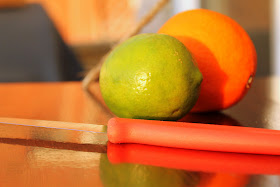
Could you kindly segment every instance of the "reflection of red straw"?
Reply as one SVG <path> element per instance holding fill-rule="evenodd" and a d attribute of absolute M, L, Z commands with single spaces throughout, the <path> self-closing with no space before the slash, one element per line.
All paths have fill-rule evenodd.
<path fill-rule="evenodd" d="M 249 181 L 249 175 L 239 174 L 220 173 L 211 174 L 205 173 L 201 173 L 200 176 L 200 182 L 197 187 L 243 187 L 247 185 Z"/>
<path fill-rule="evenodd" d="M 170 168 L 188 170 L 192 171 L 215 172 L 244 173 L 242 174 L 280 174 L 280 156 L 266 155 L 243 154 L 235 153 L 227 153 L 206 151 L 202 151 L 183 149 L 172 148 L 153 146 L 137 144 L 118 144 L 108 143 L 108 157 L 111 163 L 130 163 L 148 165 Z"/>

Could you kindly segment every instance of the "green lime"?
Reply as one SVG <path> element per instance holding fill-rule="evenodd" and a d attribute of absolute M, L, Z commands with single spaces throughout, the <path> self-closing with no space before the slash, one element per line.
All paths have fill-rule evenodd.
<path fill-rule="evenodd" d="M 177 120 L 184 116 L 194 105 L 198 98 L 200 85 L 202 81 L 202 76 L 190 53 L 180 41 L 171 36 L 160 34 L 140 34 L 129 39 L 118 46 L 109 54 L 101 69 L 100 76 L 100 84 L 101 92 L 106 104 L 113 113 L 119 117 L 128 118 L 144 119 L 167 120 Z"/>
<path fill-rule="evenodd" d="M 105 187 L 154 187 L 158 186 L 163 187 L 193 187 L 198 185 L 200 181 L 200 177 L 199 173 L 181 170 L 159 167 L 137 164 L 130 164 L 126 163 L 118 164 L 111 164 L 107 157 L 107 154 L 102 154 L 100 160 L 100 177 L 104 186 Z"/>

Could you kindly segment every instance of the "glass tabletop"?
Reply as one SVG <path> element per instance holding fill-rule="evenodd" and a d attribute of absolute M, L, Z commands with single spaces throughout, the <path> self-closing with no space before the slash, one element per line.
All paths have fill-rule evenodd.
<path fill-rule="evenodd" d="M 91 128 L 95 131 L 103 132 L 106 124 L 110 116 L 84 93 L 81 88 L 81 84 L 77 82 L 70 83 L 37 83 L 15 84 L 0 84 L 0 89 L 5 91 L 0 92 L 0 141 L 1 155 L 0 180 L 1 186 L 117 186 L 204 186 L 213 187 L 226 186 L 269 187 L 280 186 L 280 156 L 214 152 L 152 146 L 137 144 L 111 144 L 104 140 L 97 140 L 95 135 L 86 131 L 72 131 L 61 129 L 43 128 L 33 127 L 34 120 L 45 120 L 54 122 L 59 120 L 68 125 L 73 125 L 77 128 Z M 279 114 L 280 108 L 279 93 L 280 89 L 279 78 L 269 77 L 257 79 L 250 91 L 242 101 L 232 108 L 218 113 L 196 114 L 189 114 L 180 121 L 187 122 L 256 127 L 280 130 L 280 121 Z M 13 125 L 10 124 L 21 124 L 30 125 L 29 127 Z M 55 91 L 46 94 L 47 89 Z M 93 85 L 93 91 L 99 85 Z"/>
<path fill-rule="evenodd" d="M 94 133 L 88 133 L 88 131 L 72 131 L 61 129 L 43 128 L 39 130 L 35 126 L 22 127 L 18 125 L 4 124 L 0 124 L 1 133 L 0 144 L 1 153 L 0 158 L 2 162 L 0 170 L 0 177 L 1 185 L 6 186 L 108 186 L 206 186 L 278 186 L 280 179 L 280 156 L 249 154 L 216 152 L 171 148 L 137 144 L 113 144 L 109 142 L 101 141 L 93 143 L 96 137 Z M 13 137 L 4 136 L 12 132 L 14 132 Z"/>

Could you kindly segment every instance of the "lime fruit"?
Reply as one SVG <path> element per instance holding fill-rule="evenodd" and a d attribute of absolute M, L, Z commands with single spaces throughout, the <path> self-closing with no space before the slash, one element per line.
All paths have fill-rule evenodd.
<path fill-rule="evenodd" d="M 110 163 L 106 154 L 102 154 L 100 160 L 100 177 L 104 187 L 153 187 L 157 186 L 164 187 L 192 187 L 197 186 L 200 182 L 200 177 L 199 173 L 182 170 L 171 169 L 169 168 L 158 167 L 146 165 L 125 163 L 119 164 L 114 164 Z"/>
<path fill-rule="evenodd" d="M 109 54 L 101 69 L 100 76 L 100 87 L 103 98 L 106 104 L 113 113 L 119 117 L 128 118 L 159 120 L 177 120 L 184 116 L 195 104 L 199 95 L 199 90 L 202 80 L 202 76 L 190 53 L 182 43 L 174 37 L 163 34 L 140 34 L 129 39 L 118 46 Z"/>

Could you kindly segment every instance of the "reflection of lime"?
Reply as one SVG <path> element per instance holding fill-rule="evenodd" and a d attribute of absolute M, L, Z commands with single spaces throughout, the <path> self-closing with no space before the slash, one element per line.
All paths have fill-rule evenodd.
<path fill-rule="evenodd" d="M 198 98 L 200 85 L 202 80 L 202 76 L 198 68 L 194 65 L 192 56 L 182 43 L 178 40 L 170 36 L 161 34 L 142 34 L 131 38 L 120 45 L 108 56 L 101 70 L 100 77 L 100 85 L 102 95 L 107 105 L 113 113 L 120 117 L 129 118 L 157 119 L 162 120 L 176 120 L 184 116 L 193 106 Z"/>
<path fill-rule="evenodd" d="M 179 170 L 164 168 L 152 166 L 148 166 L 137 164 L 111 164 L 108 159 L 106 154 L 102 154 L 100 161 L 100 176 L 104 186 L 107 187 L 154 187 L 158 186 L 163 187 L 189 187 L 196 186 L 199 182 L 199 174 L 195 173 Z"/>

